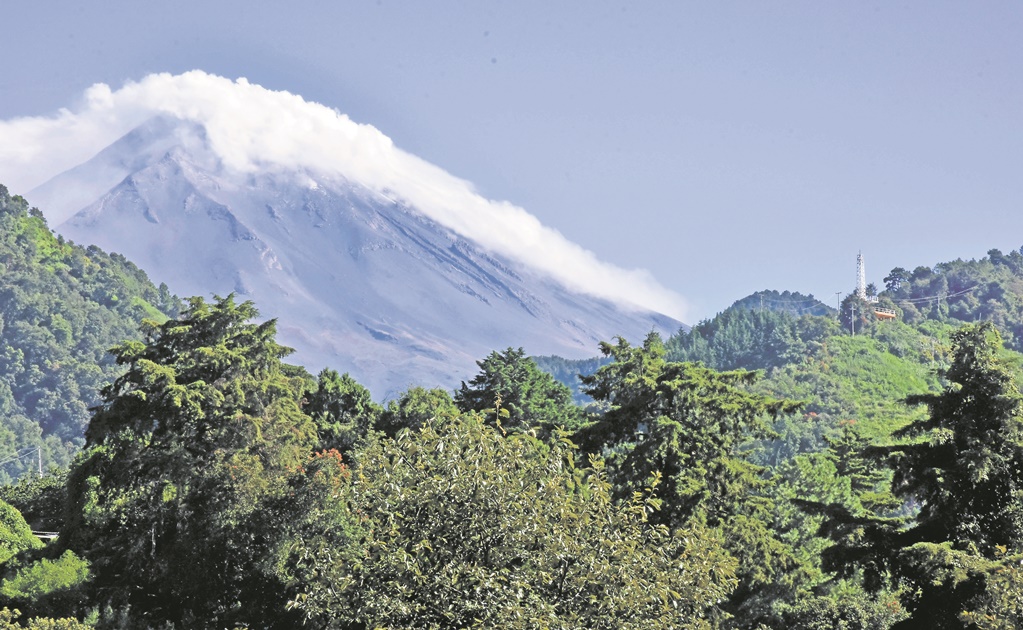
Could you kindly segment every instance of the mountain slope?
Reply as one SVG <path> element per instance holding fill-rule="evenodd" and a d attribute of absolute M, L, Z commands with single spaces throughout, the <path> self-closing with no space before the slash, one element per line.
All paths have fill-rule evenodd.
<path fill-rule="evenodd" d="M 31 450 L 40 448 L 42 466 L 67 465 L 80 443 L 90 416 L 88 408 L 99 403 L 98 390 L 120 372 L 106 349 L 126 339 L 139 337 L 138 326 L 143 317 L 161 320 L 176 314 L 180 305 L 164 286 L 156 288 L 142 271 L 119 255 L 109 255 L 96 248 L 75 247 L 52 234 L 38 210 L 31 210 L 23 198 L 11 195 L 0 185 L 0 421 L 0 483 L 37 468 L 39 459 Z"/>
<path fill-rule="evenodd" d="M 599 298 L 572 291 L 529 267 L 487 251 L 408 205 L 346 179 L 303 170 L 264 169 L 244 175 L 224 167 L 212 150 L 201 125 L 157 116 L 85 163 L 32 192 L 53 205 L 52 216 L 73 216 L 56 228 L 68 238 L 120 252 L 181 294 L 236 293 L 255 302 L 265 316 L 279 317 L 281 340 L 297 349 L 294 359 L 314 370 L 326 365 L 351 372 L 380 396 L 389 396 L 413 384 L 453 386 L 474 372 L 474 361 L 497 347 L 524 346 L 528 352 L 576 357 L 593 356 L 598 342 L 618 334 L 637 340 L 652 329 L 674 333 L 680 322 L 651 312 L 633 311 Z M 109 183 L 111 187 L 80 209 L 74 205 Z"/>

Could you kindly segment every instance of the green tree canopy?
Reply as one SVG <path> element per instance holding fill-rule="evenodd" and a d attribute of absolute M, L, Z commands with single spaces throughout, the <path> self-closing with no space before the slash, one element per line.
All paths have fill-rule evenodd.
<path fill-rule="evenodd" d="M 657 502 L 645 491 L 620 504 L 613 501 L 599 458 L 592 460 L 592 469 L 577 468 L 572 447 L 562 440 L 549 445 L 522 433 L 504 437 L 476 415 L 430 421 L 417 431 L 401 432 L 395 440 L 375 436 L 360 456 L 359 467 L 331 498 L 337 508 L 294 548 L 296 578 L 302 587 L 295 601 L 315 627 L 446 628 L 710 628 L 707 617 L 733 586 L 734 561 L 722 550 L 715 534 L 700 526 L 674 533 L 647 520 Z"/>
<path fill-rule="evenodd" d="M 0 564 L 4 563 L 20 552 L 41 547 L 42 543 L 33 534 L 29 526 L 18 510 L 6 502 L 0 501 Z"/>
<path fill-rule="evenodd" d="M 547 435 L 557 426 L 575 428 L 582 422 L 583 411 L 573 403 L 571 390 L 540 369 L 524 352 L 522 348 L 509 348 L 501 352 L 495 351 L 477 363 L 481 370 L 467 385 L 464 381 L 455 393 L 454 400 L 459 409 L 466 412 L 478 412 L 493 420 L 500 409 L 508 412 L 506 417 L 497 418 L 505 429 L 536 429 Z"/>
<path fill-rule="evenodd" d="M 89 630 L 93 627 L 72 618 L 58 618 L 34 617 L 22 624 L 17 621 L 21 616 L 21 611 L 4 608 L 0 610 L 0 630 Z"/>
<path fill-rule="evenodd" d="M 274 341 L 275 322 L 249 323 L 258 313 L 250 302 L 236 304 L 232 296 L 209 303 L 195 297 L 180 319 L 144 324 L 145 341 L 126 342 L 113 350 L 116 360 L 128 370 L 102 393 L 104 402 L 89 424 L 87 448 L 71 473 L 69 485 L 69 520 L 59 541 L 83 554 L 94 569 L 93 592 L 98 603 L 127 611 L 150 624 L 166 620 L 184 627 L 216 627 L 253 620 L 267 626 L 280 613 L 284 591 L 268 564 L 280 542 L 272 506 L 290 491 L 287 481 L 304 462 L 316 439 L 312 421 L 298 409 L 303 380 L 285 377 L 280 361 L 289 351 Z"/>
<path fill-rule="evenodd" d="M 460 413 L 451 396 L 447 391 L 440 389 L 426 389 L 422 387 L 412 387 L 400 395 L 397 399 L 389 401 L 386 408 L 382 414 L 377 428 L 393 437 L 399 431 L 406 428 L 417 430 L 428 422 L 439 418 L 456 416 Z"/>
<path fill-rule="evenodd" d="M 954 352 L 952 366 L 944 373 L 950 384 L 943 392 L 910 397 L 909 402 L 928 405 L 930 416 L 906 427 L 898 434 L 914 439 L 913 443 L 889 448 L 896 455 L 893 491 L 904 499 L 919 501 L 920 507 L 914 528 L 922 539 L 954 541 L 959 545 L 969 545 L 990 557 L 997 546 L 1005 546 L 1016 552 L 1023 552 L 1023 399 L 1017 381 L 1019 367 L 1000 358 L 1002 339 L 993 326 L 987 323 L 962 328 L 953 336 Z"/>
<path fill-rule="evenodd" d="M 336 449 L 344 454 L 349 454 L 366 435 L 368 431 L 378 423 L 382 410 L 380 406 L 373 402 L 369 390 L 357 382 L 347 373 L 339 375 L 337 371 L 330 369 L 323 369 L 318 376 L 317 390 L 307 393 L 306 413 L 310 415 L 316 424 L 320 449 Z"/>
<path fill-rule="evenodd" d="M 616 479 L 626 493 L 641 486 L 653 473 L 660 473 L 666 481 L 658 495 L 665 502 L 659 518 L 681 524 L 700 511 L 715 521 L 727 514 L 731 503 L 759 485 L 757 467 L 749 463 L 740 447 L 746 442 L 771 435 L 769 421 L 772 415 L 798 408 L 798 404 L 751 393 L 746 386 L 757 380 L 757 373 L 744 371 L 718 372 L 696 364 L 664 361 L 665 349 L 657 333 L 652 333 L 639 348 L 620 338 L 615 345 L 605 343 L 600 347 L 615 360 L 584 379 L 589 394 L 596 400 L 610 404 L 604 416 L 579 434 L 588 448 L 615 448 L 622 454 L 614 458 Z"/>
<path fill-rule="evenodd" d="M 944 375 L 949 383 L 943 392 L 909 397 L 909 403 L 927 404 L 930 414 L 895 433 L 903 442 L 868 448 L 865 453 L 887 463 L 893 469 L 892 493 L 916 510 L 910 519 L 886 518 L 832 504 L 825 530 L 840 543 L 825 553 L 825 560 L 844 577 L 863 569 L 868 588 L 890 586 L 898 590 L 909 617 L 893 627 L 968 628 L 963 614 L 1006 598 L 1005 592 L 988 591 L 989 578 L 1004 574 L 1005 562 L 1023 552 L 1023 399 L 1017 382 L 1019 367 L 1005 359 L 999 332 L 989 323 L 966 326 L 953 335 L 953 361 Z M 1019 580 L 990 580 L 991 589 L 1016 588 L 1016 597 L 1023 595 Z"/>
<path fill-rule="evenodd" d="M 799 404 L 752 393 L 749 388 L 758 375 L 748 371 L 716 372 L 699 364 L 666 362 L 664 345 L 657 333 L 651 333 L 639 348 L 620 338 L 616 344 L 602 343 L 602 352 L 615 360 L 582 380 L 593 398 L 610 406 L 601 419 L 578 434 L 583 446 L 592 452 L 610 452 L 611 477 L 621 498 L 642 488 L 645 480 L 656 474 L 665 480 L 655 492 L 663 507 L 652 519 L 674 527 L 686 527 L 698 522 L 721 531 L 729 549 L 740 561 L 740 587 L 731 610 L 747 623 L 762 615 L 760 598 L 785 581 L 786 574 L 792 571 L 790 553 L 770 529 L 773 508 L 767 496 L 764 470 L 750 462 L 745 447 L 753 440 L 771 437 L 770 423 L 772 416 L 797 409 Z"/>

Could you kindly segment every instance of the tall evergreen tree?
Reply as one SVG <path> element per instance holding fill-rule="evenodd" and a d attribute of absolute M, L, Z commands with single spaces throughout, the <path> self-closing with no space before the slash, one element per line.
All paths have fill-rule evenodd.
<path fill-rule="evenodd" d="M 1017 382 L 1018 368 L 1000 357 L 1002 343 L 1000 335 L 990 323 L 963 327 L 953 337 L 955 348 L 953 362 L 945 374 L 950 383 L 944 392 L 911 397 L 908 402 L 926 404 L 930 411 L 929 417 L 905 428 L 900 434 L 915 441 L 896 450 L 894 492 L 905 499 L 919 501 L 920 509 L 913 529 L 922 540 L 946 540 L 989 556 L 1001 545 L 1023 553 L 1023 399 Z"/>
<path fill-rule="evenodd" d="M 500 423 L 506 429 L 537 429 L 540 433 L 547 434 L 558 426 L 574 429 L 581 423 L 583 416 L 582 410 L 573 403 L 570 389 L 539 369 L 521 348 L 509 348 L 500 352 L 494 351 L 483 360 L 477 362 L 481 370 L 467 385 L 464 381 L 454 395 L 456 407 L 465 412 L 478 412 Z"/>
<path fill-rule="evenodd" d="M 282 529 L 275 520 L 276 506 L 289 493 L 288 477 L 296 472 L 315 443 L 315 431 L 309 418 L 298 408 L 303 381 L 284 376 L 280 359 L 289 351 L 275 341 L 275 322 L 249 323 L 258 313 L 250 302 L 236 304 L 232 296 L 209 303 L 194 297 L 184 315 L 161 325 L 145 322 L 145 341 L 127 342 L 113 349 L 117 362 L 128 370 L 102 393 L 104 402 L 95 413 L 87 433 L 88 446 L 71 473 L 69 520 L 59 540 L 85 555 L 94 569 L 94 600 L 125 612 L 140 625 L 157 625 L 166 621 L 181 627 L 220 627 L 257 622 L 266 627 L 282 614 L 285 593 L 271 566 Z"/>
<path fill-rule="evenodd" d="M 615 360 L 584 379 L 588 395 L 610 407 L 600 420 L 578 433 L 578 438 L 587 450 L 609 452 L 609 466 L 619 497 L 625 498 L 641 488 L 653 474 L 665 479 L 655 492 L 663 507 L 651 518 L 671 527 L 686 527 L 697 523 L 715 528 L 727 542 L 725 547 L 739 559 L 739 586 L 728 608 L 744 623 L 756 624 L 777 589 L 788 590 L 787 579 L 793 569 L 791 553 L 770 529 L 772 508 L 762 468 L 749 461 L 743 446 L 771 435 L 769 421 L 773 415 L 797 409 L 799 404 L 751 393 L 747 387 L 757 379 L 757 373 L 744 371 L 716 372 L 699 364 L 666 362 L 664 344 L 655 332 L 638 348 L 619 338 L 617 344 L 603 343 L 601 349 Z"/>

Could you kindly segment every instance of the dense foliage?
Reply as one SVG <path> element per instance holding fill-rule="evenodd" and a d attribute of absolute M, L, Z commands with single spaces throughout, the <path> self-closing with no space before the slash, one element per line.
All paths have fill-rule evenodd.
<path fill-rule="evenodd" d="M 768 614 L 764 595 L 789 588 L 786 575 L 794 570 L 794 559 L 769 526 L 773 506 L 763 468 L 750 461 L 748 444 L 770 436 L 770 419 L 795 410 L 799 404 L 752 393 L 749 386 L 756 380 L 756 373 L 746 371 L 716 372 L 697 364 L 665 361 L 665 349 L 659 336 L 652 332 L 641 347 L 633 347 L 621 338 L 616 344 L 603 343 L 602 351 L 615 360 L 582 380 L 593 398 L 608 405 L 607 412 L 578 435 L 585 448 L 607 451 L 617 494 L 623 498 L 639 490 L 650 476 L 662 476 L 665 482 L 654 491 L 662 508 L 652 519 L 672 527 L 706 526 L 719 534 L 728 553 L 738 559 L 738 587 L 724 609 L 735 615 L 738 623 L 749 624 Z"/>
<path fill-rule="evenodd" d="M 103 404 L 95 413 L 86 435 L 88 445 L 70 473 L 68 516 L 60 540 L 62 545 L 82 552 L 93 565 L 92 598 L 115 609 L 144 611 L 145 620 L 190 626 L 252 622 L 283 606 L 284 589 L 271 564 L 281 541 L 278 519 L 289 519 L 287 499 L 292 490 L 290 482 L 316 444 L 315 423 L 299 408 L 305 380 L 286 375 L 280 360 L 290 351 L 275 342 L 275 322 L 248 323 L 257 314 L 250 303 L 235 304 L 231 296 L 209 303 L 194 297 L 182 317 L 160 324 L 144 323 L 145 340 L 124 343 L 113 350 L 117 362 L 128 370 L 103 391 Z"/>
<path fill-rule="evenodd" d="M 318 445 L 320 449 L 335 449 L 345 454 L 350 454 L 365 438 L 369 430 L 379 423 L 383 409 L 372 400 L 370 392 L 347 373 L 340 375 L 334 370 L 324 368 L 318 376 L 316 389 L 306 393 L 305 412 L 313 418 L 318 436 Z"/>
<path fill-rule="evenodd" d="M 557 428 L 575 429 L 581 424 L 583 415 L 580 409 L 573 404 L 570 389 L 538 368 L 535 362 L 525 356 L 523 349 L 509 348 L 502 352 L 493 352 L 484 360 L 477 362 L 481 372 L 467 383 L 463 382 L 454 397 L 455 404 L 464 412 L 478 412 L 505 429 L 537 431 L 544 435 L 548 435 Z"/>
<path fill-rule="evenodd" d="M 833 309 L 817 299 L 812 294 L 807 295 L 796 292 L 768 290 L 756 292 L 733 303 L 727 310 L 750 310 L 760 312 L 770 311 L 784 313 L 798 317 L 805 315 L 812 315 L 833 317 L 835 313 Z"/>
<path fill-rule="evenodd" d="M 960 259 L 938 264 L 933 267 L 919 266 L 910 272 L 900 267 L 893 269 L 884 279 L 886 290 L 881 293 L 882 298 L 891 300 L 906 322 L 913 324 L 926 320 L 959 323 L 989 321 L 998 328 L 1009 347 L 1023 351 L 1023 249 L 1006 254 L 994 248 L 982 259 L 965 261 Z"/>
<path fill-rule="evenodd" d="M 670 339 L 667 344 L 668 356 L 675 361 L 701 362 L 716 369 L 761 369 L 780 366 L 796 361 L 805 354 L 810 347 L 836 332 L 832 318 L 808 316 L 798 318 L 784 311 L 757 311 L 733 307 L 711 320 L 701 322 L 688 331 L 681 331 Z"/>
<path fill-rule="evenodd" d="M 296 576 L 304 586 L 295 603 L 316 627 L 455 628 L 708 628 L 705 612 L 731 589 L 733 564 L 714 536 L 702 528 L 674 530 L 648 522 L 658 503 L 643 491 L 624 502 L 614 502 L 599 459 L 588 469 L 577 468 L 572 446 L 563 440 L 546 445 L 528 434 L 505 438 L 477 415 L 428 424 L 392 439 L 375 440 L 361 455 L 357 473 L 336 491 L 334 512 L 324 519 L 318 534 L 302 542 Z"/>
<path fill-rule="evenodd" d="M 0 563 L 5 562 L 17 554 L 25 550 L 41 547 L 40 541 L 32 535 L 32 531 L 20 513 L 12 506 L 0 500 Z"/>
<path fill-rule="evenodd" d="M 941 392 L 911 397 L 907 402 L 926 404 L 929 414 L 896 432 L 897 442 L 869 447 L 864 453 L 886 464 L 892 471 L 890 494 L 917 508 L 908 516 L 898 518 L 869 509 L 851 510 L 848 505 L 832 504 L 824 509 L 828 516 L 824 529 L 838 544 L 825 552 L 825 562 L 844 576 L 860 575 L 866 589 L 895 591 L 909 615 L 894 628 L 961 628 L 970 623 L 983 627 L 1017 627 L 1023 620 L 1016 601 L 1023 593 L 1017 567 L 1023 546 L 1023 396 L 1019 389 L 1019 361 L 1003 356 L 1001 338 L 990 323 L 963 328 L 953 336 L 953 359 L 945 375 L 949 383 Z"/>
<path fill-rule="evenodd" d="M 176 314 L 179 304 L 163 285 L 155 288 L 143 272 L 123 257 L 66 242 L 49 230 L 41 213 L 0 185 L 0 414 L 4 419 L 0 433 L 0 481 L 9 481 L 38 466 L 67 466 L 80 444 L 90 416 L 88 409 L 99 402 L 98 390 L 120 370 L 107 354 L 107 349 L 123 340 L 138 337 L 138 325 L 145 316 L 160 320 Z"/>

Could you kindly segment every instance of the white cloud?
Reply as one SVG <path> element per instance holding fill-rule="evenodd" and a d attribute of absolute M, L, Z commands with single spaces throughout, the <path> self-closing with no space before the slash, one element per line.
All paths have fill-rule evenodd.
<path fill-rule="evenodd" d="M 357 124 L 335 110 L 283 91 L 271 91 L 242 79 L 235 81 L 197 71 L 178 75 L 154 74 L 115 90 L 102 83 L 89 88 L 78 106 L 47 117 L 25 117 L 0 122 L 0 179 L 14 192 L 26 192 L 58 174 L 81 163 L 154 115 L 169 115 L 203 124 L 213 150 L 226 167 L 241 172 L 303 169 L 328 175 L 339 175 L 409 203 L 438 222 L 492 250 L 547 273 L 570 288 L 623 303 L 652 309 L 682 319 L 687 315 L 684 299 L 660 285 L 648 271 L 624 269 L 604 262 L 512 203 L 490 201 L 477 194 L 469 183 L 395 147 L 390 139 L 372 126 Z"/>

